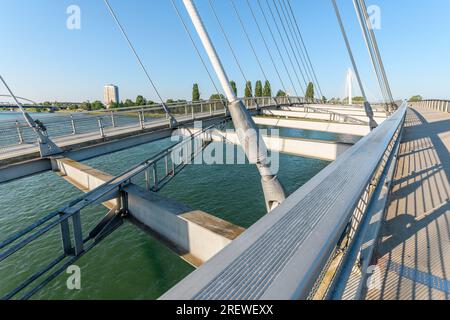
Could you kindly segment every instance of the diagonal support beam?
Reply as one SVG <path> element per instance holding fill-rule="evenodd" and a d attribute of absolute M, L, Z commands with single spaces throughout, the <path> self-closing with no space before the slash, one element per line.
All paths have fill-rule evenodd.
<path fill-rule="evenodd" d="M 210 60 L 228 99 L 230 101 L 229 110 L 230 114 L 239 137 L 240 142 L 244 149 L 249 161 L 256 164 L 262 178 L 261 180 L 268 212 L 280 205 L 286 198 L 284 189 L 278 179 L 277 175 L 271 171 L 267 157 L 267 147 L 260 137 L 259 131 L 249 112 L 245 107 L 242 101 L 237 98 L 231 86 L 226 73 L 195 5 L 192 0 L 183 0 L 184 5 L 200 38 Z"/>
<path fill-rule="evenodd" d="M 62 153 L 62 150 L 53 142 L 51 140 L 47 135 L 44 127 L 37 121 L 36 121 L 27 113 L 2 76 L 0 74 L 0 80 L 4 85 L 11 96 L 22 113 L 27 123 L 32 129 L 38 137 L 38 141 L 40 150 L 41 157 L 45 157 Z"/>

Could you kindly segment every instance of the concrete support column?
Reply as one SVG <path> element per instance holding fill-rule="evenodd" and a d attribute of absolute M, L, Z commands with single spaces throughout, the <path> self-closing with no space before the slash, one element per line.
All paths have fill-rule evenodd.
<path fill-rule="evenodd" d="M 178 254 L 189 263 L 195 266 L 199 266 L 210 259 L 246 230 L 201 211 L 197 211 L 175 201 L 146 190 L 132 184 L 123 189 L 127 196 L 127 206 L 130 216 L 160 241 Z M 110 180 L 114 177 L 67 158 L 53 158 L 52 163 L 53 169 L 69 182 L 83 191 L 88 192 Z M 71 252 L 75 248 L 75 253 L 83 251 L 82 242 L 81 226 L 78 215 L 74 215 L 75 246 L 73 249 L 67 240 L 67 251 Z M 62 224 L 62 230 L 63 238 L 70 239 L 68 224 Z M 118 205 L 119 200 L 115 199 L 103 204 L 111 210 Z"/>

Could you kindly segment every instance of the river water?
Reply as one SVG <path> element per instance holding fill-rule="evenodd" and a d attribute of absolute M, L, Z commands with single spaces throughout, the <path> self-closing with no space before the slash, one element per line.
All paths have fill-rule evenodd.
<path fill-rule="evenodd" d="M 72 291 L 67 289 L 66 282 L 68 275 L 63 273 L 32 298 L 35 299 L 156 299 L 195 269 L 156 240 L 130 223 L 127 222 L 76 263 L 81 269 L 81 290 Z M 265 214 L 265 206 L 258 172 L 254 165 L 193 165 L 188 167 L 161 191 L 163 195 L 246 228 L 253 224 Z M 52 172 L 48 172 L 0 186 L 0 242 L 13 233 L 27 226 L 40 217 L 62 206 L 83 193 Z M 59 228 L 1 264 L 0 265 L 0 297 L 48 262 L 60 252 L 60 243 Z M 85 163 L 102 171 L 115 175 L 146 159 L 173 144 L 170 138 L 90 160 Z M 295 191 L 328 165 L 328 162 L 284 155 L 280 155 L 280 168 L 279 177 L 289 194 Z M 288 129 L 281 129 L 281 136 L 297 137 L 335 141 L 344 138 L 334 134 Z M 93 227 L 107 211 L 101 206 L 82 211 L 83 226 Z"/>

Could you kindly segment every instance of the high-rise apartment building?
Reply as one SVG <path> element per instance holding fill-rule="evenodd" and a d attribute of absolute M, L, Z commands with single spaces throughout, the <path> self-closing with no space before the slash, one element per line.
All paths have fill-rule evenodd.
<path fill-rule="evenodd" d="M 112 103 L 118 103 L 119 101 L 119 90 L 117 86 L 113 85 L 106 85 L 104 88 L 104 102 L 107 107 Z"/>

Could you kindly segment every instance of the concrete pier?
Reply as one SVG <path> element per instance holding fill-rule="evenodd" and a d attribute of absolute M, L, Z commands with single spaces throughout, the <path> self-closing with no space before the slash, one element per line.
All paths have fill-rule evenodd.
<path fill-rule="evenodd" d="M 294 129 L 314 131 L 325 132 L 340 134 L 346 134 L 358 136 L 363 137 L 370 133 L 370 129 L 368 126 L 355 124 L 348 124 L 324 121 L 318 121 L 295 119 L 290 119 L 276 118 L 267 116 L 265 117 L 254 117 L 254 120 L 257 125 L 262 125 L 267 126 Z"/>
<path fill-rule="evenodd" d="M 288 154 L 296 156 L 322 160 L 333 161 L 351 148 L 353 144 L 349 143 L 315 140 L 284 137 L 267 136 L 263 136 L 263 139 L 268 149 L 276 152 Z M 231 144 L 240 145 L 237 133 L 215 130 L 205 134 L 201 137 L 206 141 L 222 142 Z M 188 128 L 178 130 L 179 133 L 184 135 L 189 136 L 200 131 L 199 129 Z"/>
<path fill-rule="evenodd" d="M 245 229 L 201 211 L 191 209 L 187 206 L 152 192 L 147 191 L 137 185 L 131 184 L 124 189 L 127 194 L 129 213 L 132 219 L 192 265 L 198 267 L 213 257 L 246 230 Z M 68 158 L 56 158 L 52 160 L 54 170 L 60 174 L 64 179 L 84 192 L 91 191 L 114 177 Z M 117 205 L 117 200 L 113 200 L 103 204 L 110 209 Z"/>
<path fill-rule="evenodd" d="M 290 111 L 286 110 L 263 110 L 261 114 L 273 117 L 297 118 L 301 119 L 318 120 L 334 122 L 334 114 L 330 113 L 311 112 L 299 111 Z M 364 115 L 348 115 L 348 116 L 358 120 L 368 122 L 369 118 Z M 380 124 L 386 120 L 385 116 L 381 117 L 374 117 L 375 121 Z"/>

